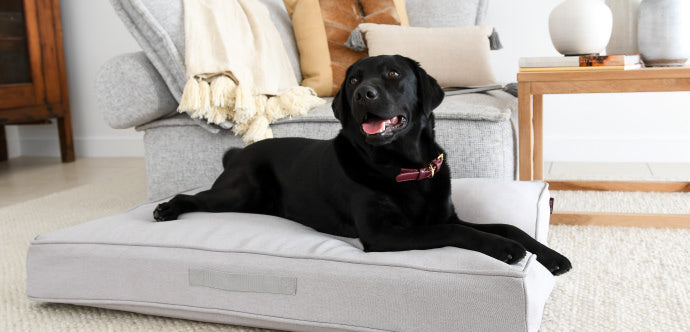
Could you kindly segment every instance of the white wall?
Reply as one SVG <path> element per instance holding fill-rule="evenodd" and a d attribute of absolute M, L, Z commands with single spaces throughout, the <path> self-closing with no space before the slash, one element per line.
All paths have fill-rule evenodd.
<path fill-rule="evenodd" d="M 544 123 L 545 147 L 545 161 L 690 162 L 690 109 L 690 93 L 643 93 L 639 94 L 595 95 L 549 95 L 544 97 L 545 118 Z M 113 130 L 102 121 L 94 93 L 93 84 L 98 69 L 107 59 L 120 53 L 136 51 L 139 47 L 116 16 L 107 0 L 84 1 L 80 0 L 61 0 L 63 20 L 64 38 L 74 131 L 77 157 L 94 156 L 134 156 L 143 154 L 141 135 L 133 130 Z M 493 61 L 498 79 L 503 82 L 515 82 L 518 69 L 517 60 L 523 56 L 558 55 L 551 44 L 548 32 L 548 14 L 562 0 L 491 0 L 487 22 L 499 30 L 504 49 L 493 52 Z M 9 127 L 10 153 L 14 155 L 59 155 L 56 128 L 52 126 L 24 126 L 18 129 Z"/>
<path fill-rule="evenodd" d="M 669 93 L 588 94 L 582 95 L 544 95 L 544 159 L 548 161 L 664 162 L 690 162 L 690 92 L 675 92 Z M 503 82 L 515 82 L 519 56 L 559 56 L 551 44 L 548 28 L 548 15 L 562 0 L 491 0 L 486 24 L 495 25 L 505 48 L 493 52 L 493 63 L 498 79 Z"/>
<path fill-rule="evenodd" d="M 64 46 L 68 81 L 75 150 L 77 157 L 112 156 L 143 156 L 143 147 L 142 134 L 131 129 L 121 130 L 112 129 L 104 122 L 97 102 L 94 85 L 97 73 L 101 65 L 110 58 L 122 53 L 139 51 L 140 47 L 130 35 L 113 10 L 108 0 L 61 0 L 60 5 L 62 17 Z M 56 123 L 51 125 L 21 126 L 7 126 L 10 151 L 10 156 L 22 155 L 59 156 L 59 143 Z"/>

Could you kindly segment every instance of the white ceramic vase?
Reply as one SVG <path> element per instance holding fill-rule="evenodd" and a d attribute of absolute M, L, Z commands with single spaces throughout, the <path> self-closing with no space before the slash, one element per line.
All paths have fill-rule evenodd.
<path fill-rule="evenodd" d="M 638 25 L 638 17 L 639 7 L 642 0 L 606 0 L 606 4 L 612 10 L 613 25 L 611 37 L 606 49 L 607 55 L 620 54 L 634 54 L 638 53 L 638 37 L 637 33 Z"/>
<path fill-rule="evenodd" d="M 611 11 L 602 0 L 565 0 L 552 11 L 549 17 L 549 30 L 552 42 L 558 52 L 565 55 L 583 55 L 598 54 L 604 50 L 610 38 L 612 29 L 612 15 Z"/>
<path fill-rule="evenodd" d="M 645 0 L 640 4 L 638 24 L 638 41 L 639 49 L 646 66 L 680 66 L 685 64 L 690 54 L 690 5 L 688 0 Z"/>

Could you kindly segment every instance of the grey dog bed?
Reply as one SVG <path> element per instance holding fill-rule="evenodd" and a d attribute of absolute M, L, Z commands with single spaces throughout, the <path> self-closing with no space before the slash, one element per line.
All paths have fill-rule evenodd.
<path fill-rule="evenodd" d="M 154 223 L 151 215 L 156 203 L 149 203 L 120 214 L 38 236 L 31 243 L 28 254 L 27 294 L 33 301 L 68 303 L 204 321 L 301 331 L 538 331 L 545 302 L 555 280 L 531 253 L 517 265 L 508 265 L 477 252 L 450 247 L 399 252 L 364 253 L 357 239 L 341 238 L 321 233 L 297 223 L 271 216 L 234 213 L 189 213 L 174 221 Z M 545 241 L 549 219 L 547 184 L 540 182 L 509 182 L 493 180 L 465 179 L 453 181 L 453 199 L 460 218 L 474 222 L 502 222 L 516 225 L 541 241 Z"/>

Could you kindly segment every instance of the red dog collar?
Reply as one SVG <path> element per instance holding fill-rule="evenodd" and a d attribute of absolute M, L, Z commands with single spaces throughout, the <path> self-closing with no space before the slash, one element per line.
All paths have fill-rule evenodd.
<path fill-rule="evenodd" d="M 421 180 L 429 178 L 433 178 L 435 174 L 440 168 L 443 162 L 444 156 L 442 153 L 437 158 L 431 161 L 427 167 L 418 169 L 412 169 L 402 168 L 400 172 L 396 177 L 396 182 L 400 182 L 416 180 Z"/>

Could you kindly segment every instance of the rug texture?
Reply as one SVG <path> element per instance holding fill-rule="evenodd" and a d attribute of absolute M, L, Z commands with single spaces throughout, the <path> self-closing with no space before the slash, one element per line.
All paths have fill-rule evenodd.
<path fill-rule="evenodd" d="M 559 278 L 546 306 L 541 331 L 690 331 L 690 229 L 660 229 L 583 226 L 551 226 L 549 245 L 570 258 L 574 266 L 572 271 Z M 101 309 L 61 304 L 36 304 L 27 299 L 25 293 L 25 261 L 29 242 L 36 235 L 123 211 L 145 200 L 145 179 L 142 171 L 133 171 L 125 182 L 119 177 L 101 181 L 6 207 L 0 209 L 0 331 L 267 331 L 260 329 L 196 322 Z M 584 198 L 573 197 L 576 205 L 583 199 L 587 200 L 587 194 L 582 194 Z M 680 205 L 688 204 L 687 195 Z M 646 198 L 646 204 L 657 205 L 653 202 Z M 623 198 L 621 205 L 631 204 Z"/>

